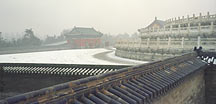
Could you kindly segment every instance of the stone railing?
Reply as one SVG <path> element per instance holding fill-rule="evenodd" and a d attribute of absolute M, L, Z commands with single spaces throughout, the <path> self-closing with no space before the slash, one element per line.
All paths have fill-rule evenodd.
<path fill-rule="evenodd" d="M 162 28 L 157 28 L 153 26 L 153 27 L 139 29 L 141 41 L 137 41 L 131 40 L 130 41 L 126 40 L 118 42 L 117 42 L 115 46 L 118 51 L 116 51 L 116 55 L 118 56 L 131 58 L 131 56 L 136 55 L 138 55 L 144 53 L 151 54 L 151 56 L 155 56 L 155 54 L 158 54 L 162 56 L 167 53 L 169 56 L 176 55 L 180 55 L 187 52 L 193 50 L 194 46 L 200 47 L 200 46 L 204 47 L 204 49 L 208 50 L 215 49 L 216 41 L 216 14 L 212 15 L 211 16 L 208 11 L 207 15 L 203 16 L 202 16 L 201 12 L 199 16 L 195 16 L 193 13 L 193 17 L 189 17 L 189 16 L 186 18 L 182 17 L 182 20 L 179 16 L 178 21 L 176 18 L 174 19 L 167 20 Z M 132 54 L 134 55 L 129 55 Z"/>
<path fill-rule="evenodd" d="M 124 40 L 118 41 L 115 45 L 116 50 L 117 48 L 116 55 L 121 57 L 134 59 L 143 60 L 152 60 L 163 59 L 165 58 L 183 54 L 192 51 L 195 46 L 198 47 L 202 46 L 205 50 L 211 50 L 215 49 L 216 42 L 216 38 L 205 38 L 201 37 L 191 38 L 183 38 L 185 37 L 179 38 L 174 38 L 168 37 L 170 38 L 159 38 L 155 39 L 149 38 L 141 40 L 143 41 L 128 40 Z M 143 54 L 143 57 L 139 57 L 140 55 L 138 54 Z M 155 59 L 152 58 L 156 57 L 155 58 Z"/>
<path fill-rule="evenodd" d="M 126 49 L 139 48 L 139 49 L 146 48 L 168 48 L 172 49 L 177 48 L 179 49 L 184 48 L 182 49 L 189 47 L 192 49 L 195 46 L 199 47 L 200 46 L 206 46 L 205 49 L 209 49 L 213 48 L 209 46 L 215 46 L 216 44 L 216 38 L 207 38 L 199 37 L 199 36 L 195 38 L 189 38 L 185 37 L 179 38 L 173 38 L 169 37 L 167 38 L 163 38 L 151 39 L 153 38 L 142 39 L 142 41 L 130 40 L 122 40 L 118 41 L 115 45 L 116 48 L 122 48 Z"/>
<path fill-rule="evenodd" d="M 192 17 L 187 16 L 187 18 L 184 18 L 184 15 L 181 19 L 180 17 L 174 19 L 170 19 L 166 20 L 164 26 L 161 28 L 153 28 L 155 27 L 149 28 L 143 28 L 138 30 L 140 33 L 142 38 L 151 37 L 162 37 L 166 36 L 177 37 L 181 36 L 182 37 L 189 36 L 196 37 L 200 35 L 204 35 L 207 37 L 212 37 L 213 33 L 215 36 L 216 30 L 216 14 L 210 15 L 208 11 L 207 15 L 202 16 L 201 12 L 199 16 L 195 16 L 195 14 L 194 13 Z"/>
<path fill-rule="evenodd" d="M 194 22 L 206 21 L 211 20 L 216 18 L 216 14 L 214 14 L 210 15 L 208 11 L 207 15 L 203 15 L 203 17 L 201 13 L 200 12 L 199 16 L 195 16 L 195 15 L 194 13 L 192 17 L 188 17 L 190 16 L 188 14 L 186 19 L 183 15 L 182 18 L 178 17 L 179 18 L 172 18 L 165 21 L 167 25 L 168 24 L 185 23 Z"/>
<path fill-rule="evenodd" d="M 172 28 L 168 28 L 154 29 L 145 29 L 140 31 L 141 33 L 141 37 L 154 37 L 167 36 L 165 35 L 170 36 L 175 36 L 175 37 L 179 35 L 182 36 L 190 35 L 195 36 L 201 35 L 202 34 L 206 34 L 207 36 L 210 35 L 210 36 L 214 33 L 216 32 L 216 25 L 215 25 L 211 24 L 213 25 L 201 26 L 185 27 Z"/>

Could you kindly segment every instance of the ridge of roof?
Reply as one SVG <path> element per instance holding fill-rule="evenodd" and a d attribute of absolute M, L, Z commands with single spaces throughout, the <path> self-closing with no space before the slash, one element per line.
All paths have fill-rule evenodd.
<path fill-rule="evenodd" d="M 68 35 L 89 35 L 98 36 L 102 36 L 102 33 L 97 31 L 92 27 L 93 28 L 81 27 L 74 27 L 69 33 Z"/>
<path fill-rule="evenodd" d="M 147 28 L 151 27 L 152 26 L 154 25 L 152 24 L 159 24 L 162 28 L 165 24 L 165 21 L 161 20 L 155 19 L 151 24 L 146 27 Z"/>

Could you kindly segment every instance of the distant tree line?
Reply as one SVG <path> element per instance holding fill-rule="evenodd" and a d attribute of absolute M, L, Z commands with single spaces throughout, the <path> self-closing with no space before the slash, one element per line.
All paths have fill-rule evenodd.
<path fill-rule="evenodd" d="M 17 39 L 13 38 L 10 40 L 3 39 L 5 38 L 2 36 L 2 32 L 0 32 L 0 45 L 1 49 L 3 47 L 26 47 L 37 46 L 41 46 L 45 44 L 49 44 L 63 41 L 65 40 L 64 37 L 64 35 L 62 34 L 59 36 L 53 35 L 55 36 L 50 36 L 46 35 L 48 36 L 43 40 L 37 37 L 34 33 L 32 29 L 25 29 L 24 33 L 22 37 Z"/>
<path fill-rule="evenodd" d="M 53 43 L 65 41 L 65 39 L 64 35 L 70 32 L 70 30 L 63 30 L 60 36 L 55 36 L 57 35 L 52 36 L 48 36 L 44 39 L 46 40 L 42 40 L 35 36 L 35 35 L 32 29 L 27 29 L 24 31 L 24 35 L 20 38 L 16 39 L 13 38 L 13 39 L 9 41 L 3 38 L 1 31 L 0 34 L 0 47 L 25 47 L 36 46 L 40 46 L 46 44 L 51 44 Z M 122 33 L 124 34 L 112 35 L 108 34 L 104 34 L 101 39 L 103 44 L 103 45 L 107 44 L 111 46 L 113 46 L 117 40 L 122 39 L 135 39 L 140 38 L 138 34 L 138 33 L 131 34 L 131 35 L 127 33 Z"/>
<path fill-rule="evenodd" d="M 47 36 L 43 43 L 44 44 L 49 44 L 63 41 L 65 40 L 64 35 L 57 36 L 55 35 L 53 36 Z"/>
<path fill-rule="evenodd" d="M 2 33 L 0 33 L 0 47 L 20 47 L 24 46 L 22 47 L 31 46 L 40 46 L 42 42 L 39 38 L 35 36 L 33 30 L 31 29 L 26 29 L 25 32 L 24 36 L 22 38 L 16 39 L 18 40 L 12 39 L 11 41 L 7 41 L 2 37 Z"/>

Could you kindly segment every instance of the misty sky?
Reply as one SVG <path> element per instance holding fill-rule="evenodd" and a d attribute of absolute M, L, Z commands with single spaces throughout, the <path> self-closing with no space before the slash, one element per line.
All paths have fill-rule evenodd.
<path fill-rule="evenodd" d="M 196 15 L 200 13 L 206 14 L 208 10 L 210 13 L 216 13 L 216 0 L 0 0 L 0 31 L 4 33 L 19 33 L 23 32 L 27 28 L 33 28 L 34 32 L 38 35 L 59 35 L 63 29 L 69 29 L 75 26 L 89 27 L 93 27 L 98 30 L 104 33 L 116 34 L 121 33 L 132 33 L 137 32 L 137 29 L 144 27 L 153 21 L 156 15 L 159 19 L 165 20 L 172 17 L 185 16 L 189 14 L 191 16 L 194 12 Z"/>

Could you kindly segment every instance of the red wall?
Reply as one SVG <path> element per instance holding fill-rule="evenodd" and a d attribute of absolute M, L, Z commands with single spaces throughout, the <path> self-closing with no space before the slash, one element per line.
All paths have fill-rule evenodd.
<path fill-rule="evenodd" d="M 73 39 L 70 41 L 67 42 L 71 44 L 73 48 L 92 48 L 97 47 L 101 45 L 101 41 L 100 38 L 93 38 L 89 39 Z"/>

